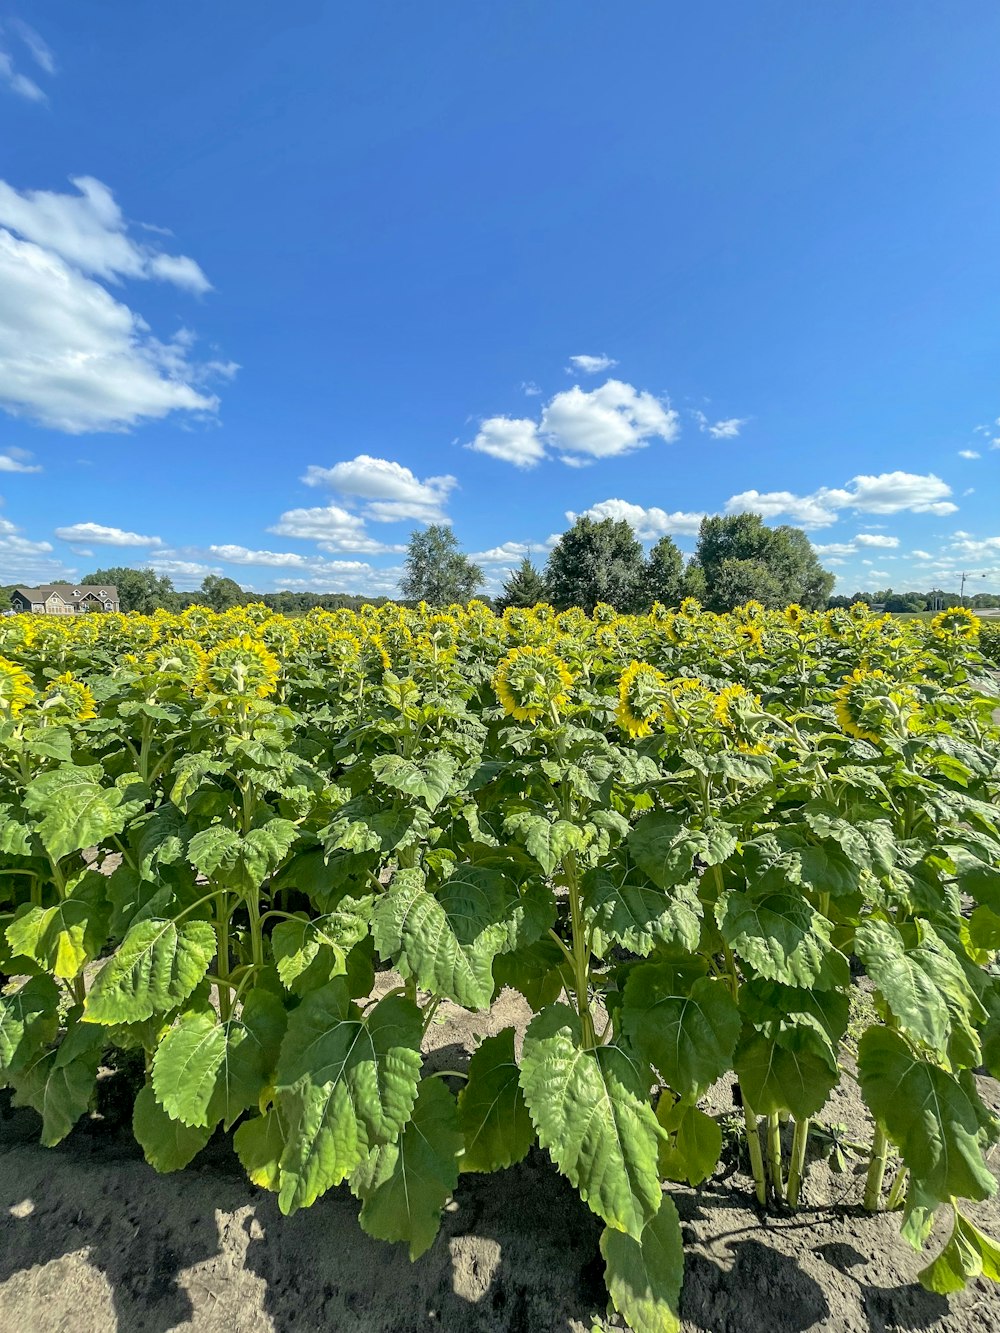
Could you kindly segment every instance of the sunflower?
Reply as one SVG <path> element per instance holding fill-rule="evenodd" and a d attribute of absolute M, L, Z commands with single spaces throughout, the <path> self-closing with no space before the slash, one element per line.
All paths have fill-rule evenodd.
<path fill-rule="evenodd" d="M 823 619 L 824 628 L 831 637 L 840 640 L 846 637 L 852 625 L 852 616 L 848 611 L 842 608 L 833 608 L 825 613 Z"/>
<path fill-rule="evenodd" d="M 838 723 L 845 734 L 877 744 L 886 734 L 903 735 L 918 728 L 919 704 L 914 690 L 909 686 L 894 682 L 881 670 L 861 667 L 844 678 L 844 683 L 834 696 L 834 708 Z"/>
<path fill-rule="evenodd" d="M 782 614 L 788 627 L 797 631 L 803 627 L 806 621 L 807 614 L 799 604 L 790 604 L 784 610 Z"/>
<path fill-rule="evenodd" d="M 734 739 L 737 747 L 742 753 L 757 754 L 767 753 L 768 746 L 757 737 L 750 714 L 762 712 L 761 698 L 738 682 L 722 688 L 714 705 L 714 718 L 720 728 Z"/>
<path fill-rule="evenodd" d="M 96 718 L 95 700 L 92 692 L 83 682 L 76 680 L 70 671 L 57 676 L 47 688 L 41 700 L 41 709 L 46 712 L 50 710 L 58 716 L 67 715 L 75 721 L 82 722 Z"/>
<path fill-rule="evenodd" d="M 514 647 L 496 669 L 493 685 L 505 713 L 520 721 L 536 722 L 550 707 L 563 708 L 568 701 L 568 690 L 573 683 L 574 678 L 566 663 L 545 646 L 535 647 Z"/>
<path fill-rule="evenodd" d="M 701 613 L 702 609 L 701 603 L 694 597 L 685 597 L 681 602 L 679 610 L 681 615 L 692 618 L 697 616 Z"/>
<path fill-rule="evenodd" d="M 972 641 L 978 637 L 982 622 L 972 611 L 964 607 L 953 607 L 938 613 L 931 621 L 931 633 L 937 640 L 952 642 Z"/>
<path fill-rule="evenodd" d="M 144 664 L 147 669 L 156 673 L 192 682 L 197 681 L 200 677 L 205 665 L 206 655 L 199 643 L 191 639 L 179 638 L 161 642 L 153 649 L 145 655 Z"/>
<path fill-rule="evenodd" d="M 756 652 L 760 650 L 763 642 L 763 632 L 758 624 L 748 621 L 736 625 L 733 632 L 736 641 L 742 649 Z"/>
<path fill-rule="evenodd" d="M 756 600 L 752 599 L 734 608 L 732 614 L 736 619 L 742 622 L 756 621 L 763 617 L 765 610 L 763 604 Z"/>
<path fill-rule="evenodd" d="M 666 688 L 666 697 L 663 703 L 662 712 L 664 723 L 679 729 L 689 722 L 692 711 L 700 706 L 713 704 L 715 697 L 711 690 L 700 681 L 689 677 L 679 677 L 668 682 Z"/>
<path fill-rule="evenodd" d="M 201 682 L 206 689 L 215 694 L 265 698 L 275 691 L 280 670 L 278 660 L 260 640 L 248 634 L 242 634 L 221 643 L 208 654 L 201 675 Z"/>
<path fill-rule="evenodd" d="M 34 693 L 29 676 L 24 669 L 5 658 L 0 657 L 0 714 L 7 718 L 16 717 L 34 697 Z"/>
<path fill-rule="evenodd" d="M 666 679 L 660 671 L 645 663 L 633 661 L 626 669 L 620 678 L 618 692 L 619 703 L 615 715 L 619 726 L 634 739 L 651 734 L 654 720 L 662 716 L 666 694 Z"/>

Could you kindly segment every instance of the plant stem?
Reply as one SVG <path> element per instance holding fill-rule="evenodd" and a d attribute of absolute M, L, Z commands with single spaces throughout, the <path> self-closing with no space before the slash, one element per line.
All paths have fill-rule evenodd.
<path fill-rule="evenodd" d="M 231 1015 L 232 998 L 229 981 L 230 969 L 229 938 L 229 917 L 224 893 L 218 893 L 216 900 L 216 930 L 218 946 L 217 972 L 222 984 L 217 986 L 217 991 L 220 1016 L 223 1022 L 227 1022 Z"/>
<path fill-rule="evenodd" d="M 886 1211 L 894 1211 L 902 1204 L 907 1188 L 909 1175 L 908 1168 L 901 1165 L 897 1171 L 891 1186 L 886 1204 Z"/>
<path fill-rule="evenodd" d="M 783 1198 L 784 1190 L 782 1171 L 782 1159 L 779 1117 L 775 1112 L 767 1116 L 767 1136 L 769 1165 L 772 1187 L 776 1201 Z"/>
<path fill-rule="evenodd" d="M 765 1206 L 767 1198 L 767 1186 L 756 1114 L 743 1097 L 744 1117 L 748 1148 L 755 1185 L 756 1197 L 761 1206 Z"/>
<path fill-rule="evenodd" d="M 787 1190 L 787 1201 L 790 1207 L 794 1208 L 798 1206 L 811 1120 L 807 1117 L 800 1120 L 796 1118 L 793 1140 Z"/>
<path fill-rule="evenodd" d="M 870 1162 L 866 1180 L 864 1195 L 864 1208 L 870 1212 L 876 1212 L 880 1208 L 883 1183 L 887 1163 L 889 1139 L 881 1125 L 877 1125 L 871 1151 Z"/>
<path fill-rule="evenodd" d="M 569 896 L 573 942 L 572 950 L 575 978 L 575 989 L 583 1043 L 586 1048 L 590 1049 L 597 1045 L 593 1022 L 589 1007 L 589 949 L 587 945 L 581 905 L 578 873 L 575 852 L 571 851 L 566 854 L 563 863 L 564 874 Z"/>
<path fill-rule="evenodd" d="M 251 943 L 252 959 L 255 966 L 263 966 L 264 961 L 260 906 L 257 891 L 253 890 L 248 896 L 247 902 L 251 937 Z"/>

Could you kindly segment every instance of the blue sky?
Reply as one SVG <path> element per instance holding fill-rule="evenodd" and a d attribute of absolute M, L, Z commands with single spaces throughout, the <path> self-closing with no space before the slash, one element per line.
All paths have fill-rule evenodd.
<path fill-rule="evenodd" d="M 392 594 L 408 532 L 443 516 L 488 571 L 492 590 L 526 549 L 542 560 L 547 543 L 579 512 L 624 515 L 647 542 L 668 531 L 690 552 L 700 514 L 750 509 L 805 526 L 842 588 L 957 586 L 957 570 L 986 574 L 977 587 L 1000 592 L 1000 173 L 998 169 L 1000 12 L 993 3 L 886 0 L 825 5 L 637 2 L 435 3 L 137 5 L 0 3 L 0 582 L 71 579 L 100 564 L 153 564 L 185 589 L 217 570 L 256 590 L 291 587 Z"/>

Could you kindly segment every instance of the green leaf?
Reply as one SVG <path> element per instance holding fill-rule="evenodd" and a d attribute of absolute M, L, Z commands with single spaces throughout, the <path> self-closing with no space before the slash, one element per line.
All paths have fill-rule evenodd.
<path fill-rule="evenodd" d="M 660 943 L 694 952 L 700 940 L 702 909 L 696 883 L 676 885 L 667 893 L 652 883 L 644 871 L 636 867 L 616 866 L 612 869 L 601 867 L 588 872 L 584 879 L 582 901 L 586 920 L 599 934 L 594 950 L 602 955 L 607 952 L 606 943 L 616 943 L 642 956 L 646 956 Z"/>
<path fill-rule="evenodd" d="M 737 837 L 729 826 L 719 821 L 707 821 L 702 829 L 691 828 L 682 818 L 670 813 L 657 811 L 648 813 L 639 820 L 628 836 L 629 851 L 640 868 L 663 890 L 693 879 L 695 856 L 707 865 L 723 864 L 737 848 Z"/>
<path fill-rule="evenodd" d="M 578 1017 L 565 1004 L 555 1004 L 534 1017 L 525 1035 L 521 1080 L 525 1099 L 540 1142 L 596 1214 L 610 1226 L 638 1238 L 661 1203 L 656 1151 L 663 1133 L 647 1100 L 648 1081 L 628 1054 L 613 1045 L 590 1050 L 582 1046 Z"/>
<path fill-rule="evenodd" d="M 212 926 L 206 921 L 188 920 L 179 925 L 169 920 L 149 919 L 132 927 L 113 956 L 107 961 L 96 976 L 86 1001 L 85 1018 L 90 1022 L 112 1024 L 140 1021 L 175 1008 L 187 999 L 204 976 L 216 951 L 216 937 Z"/>
<path fill-rule="evenodd" d="M 153 1061 L 152 1082 L 155 1095 L 169 1115 L 187 1125 L 207 1127 L 222 1119 L 227 1128 L 247 1109 L 256 1104 L 274 1069 L 287 1018 L 278 997 L 259 987 L 248 993 L 240 1014 L 222 1022 L 212 1007 L 184 1014 L 159 1044 Z"/>
<path fill-rule="evenodd" d="M 233 1137 L 234 1149 L 251 1182 L 260 1187 L 276 1193 L 280 1187 L 280 1160 L 287 1146 L 287 1127 L 280 1107 L 272 1107 L 264 1114 L 245 1121 L 238 1126 Z"/>
<path fill-rule="evenodd" d="M 382 959 L 393 960 L 402 976 L 415 979 L 418 985 L 469 1009 L 484 1009 L 490 1005 L 494 990 L 492 967 L 495 956 L 507 947 L 506 917 L 513 897 L 506 877 L 493 870 L 463 865 L 432 894 L 425 889 L 422 871 L 411 869 L 398 871 L 387 894 L 375 904 L 372 933 Z"/>
<path fill-rule="evenodd" d="M 411 1116 L 397 1142 L 376 1148 L 364 1171 L 363 1202 L 359 1220 L 365 1232 L 381 1240 L 408 1242 L 411 1262 L 429 1249 L 439 1231 L 442 1208 L 457 1184 L 463 1142 L 454 1098 L 439 1078 L 422 1079 Z"/>
<path fill-rule="evenodd" d="M 12 924 L 7 927 L 6 937 L 14 954 L 28 957 L 60 979 L 74 979 L 86 963 L 97 957 L 106 940 L 109 909 L 104 898 L 103 876 L 94 872 L 86 874 L 68 896 L 52 907 L 24 905 L 18 911 Z"/>
<path fill-rule="evenodd" d="M 279 977 L 286 988 L 298 994 L 303 994 L 346 972 L 348 952 L 367 936 L 374 897 L 368 896 L 361 899 L 345 897 L 334 911 L 312 918 L 303 913 L 275 925 L 271 935 L 271 945 Z"/>
<path fill-rule="evenodd" d="M 938 1257 L 917 1275 L 924 1289 L 943 1295 L 947 1295 L 963 1289 L 969 1281 L 981 1276 L 1000 1283 L 1000 1247 L 956 1210 L 951 1237 Z"/>
<path fill-rule="evenodd" d="M 15 1105 L 31 1105 L 42 1117 L 41 1145 L 51 1147 L 61 1142 L 88 1108 L 96 1085 L 97 1075 L 106 1040 L 104 1031 L 72 1019 L 67 1034 L 56 1049 L 50 1050 L 30 1064 L 16 1079 Z"/>
<path fill-rule="evenodd" d="M 633 1333 L 680 1333 L 679 1297 L 683 1280 L 684 1260 L 679 1218 L 673 1202 L 665 1196 L 657 1213 L 646 1225 L 638 1239 L 608 1227 L 602 1235 L 600 1245 L 606 1264 L 606 1281 L 613 1305 L 624 1318 Z"/>
<path fill-rule="evenodd" d="M 661 1176 L 668 1179 L 687 1182 L 695 1187 L 710 1177 L 717 1165 L 722 1151 L 722 1131 L 718 1122 L 695 1105 L 683 1102 L 675 1102 L 671 1094 L 666 1091 L 661 1095 L 656 1108 L 657 1120 L 672 1137 L 670 1143 L 660 1143 L 659 1166 Z"/>
<path fill-rule="evenodd" d="M 121 808 L 123 792 L 113 787 L 108 790 L 101 785 L 103 771 L 99 765 L 81 767 L 63 765 L 36 778 L 24 789 L 24 806 L 36 817 L 38 833 L 47 852 L 56 860 L 76 851 L 99 844 L 110 836 L 121 832 L 125 824 L 125 815 Z"/>
<path fill-rule="evenodd" d="M 569 851 L 582 850 L 586 846 L 587 835 L 576 823 L 563 819 L 552 820 L 547 816 L 524 811 L 517 811 L 507 816 L 504 822 L 505 829 L 522 843 L 537 862 L 546 875 L 551 875 Z"/>
<path fill-rule="evenodd" d="M 632 968 L 625 986 L 621 1015 L 622 1029 L 639 1054 L 656 1068 L 667 1085 L 682 1097 L 695 1097 L 730 1069 L 742 1019 L 726 983 L 703 976 L 688 988 L 671 964 L 652 962 Z"/>
<path fill-rule="evenodd" d="M 805 899 L 781 892 L 766 892 L 754 895 L 733 891 L 717 905 L 717 918 L 722 935 L 733 951 L 762 977 L 795 986 L 829 989 L 846 987 L 851 979 L 848 961 L 830 942 L 830 925 Z"/>
<path fill-rule="evenodd" d="M 551 937 L 543 937 L 534 944 L 497 956 L 493 963 L 493 976 L 497 992 L 506 986 L 521 993 L 534 1010 L 539 1010 L 557 999 L 563 988 L 563 977 L 558 969 L 567 961 L 559 947 Z"/>
<path fill-rule="evenodd" d="M 192 865 L 208 879 L 247 891 L 256 890 L 281 864 L 299 834 L 298 826 L 288 819 L 275 817 L 260 827 L 252 829 L 244 836 L 221 824 L 213 825 L 192 836 L 188 848 L 188 857 Z"/>
<path fill-rule="evenodd" d="M 865 1032 L 859 1044 L 858 1068 L 862 1092 L 869 1109 L 897 1146 L 925 1198 L 942 1203 L 954 1197 L 982 1200 L 995 1193 L 996 1183 L 984 1160 L 983 1147 L 996 1138 L 997 1126 L 981 1104 L 970 1075 L 956 1076 L 916 1056 L 903 1035 L 876 1025 Z"/>
<path fill-rule="evenodd" d="M 371 768 L 376 780 L 389 788 L 420 798 L 430 811 L 434 811 L 451 791 L 456 778 L 457 766 L 455 760 L 446 754 L 434 755 L 423 758 L 419 765 L 412 760 L 393 754 L 378 757 L 372 761 Z"/>
<path fill-rule="evenodd" d="M 212 1134 L 212 1128 L 189 1127 L 171 1118 L 155 1098 L 152 1088 L 146 1083 L 137 1095 L 133 1113 L 133 1131 L 148 1163 L 160 1174 L 181 1169 L 189 1164 L 200 1150 L 206 1146 Z"/>
<path fill-rule="evenodd" d="M 747 1026 L 735 1052 L 734 1067 L 747 1100 L 757 1113 L 767 1115 L 790 1111 L 798 1120 L 810 1117 L 821 1109 L 840 1076 L 835 1052 L 819 1023 L 808 1019 L 801 1022 L 776 1024 L 763 1031 Z"/>
<path fill-rule="evenodd" d="M 421 1014 L 414 1004 L 400 996 L 386 996 L 365 1017 L 350 1000 L 346 980 L 338 978 L 308 995 L 290 1017 L 276 1072 L 276 1096 L 290 1126 L 282 1159 L 279 1206 L 286 1214 L 311 1203 L 328 1188 L 341 1182 L 373 1147 L 394 1141 L 412 1113 L 420 1070 Z"/>
<path fill-rule="evenodd" d="M 524 1159 L 536 1138 L 521 1089 L 514 1045 L 514 1028 L 506 1028 L 497 1035 L 486 1038 L 472 1056 L 468 1068 L 468 1080 L 459 1093 L 458 1102 L 459 1123 L 464 1137 L 465 1151 L 460 1163 L 461 1170 L 491 1172 L 510 1166 Z"/>
<path fill-rule="evenodd" d="M 0 993 L 0 1086 L 22 1070 L 53 1040 L 58 1029 L 59 992 L 54 980 L 46 975 L 30 977 L 16 991 L 6 994 Z"/>

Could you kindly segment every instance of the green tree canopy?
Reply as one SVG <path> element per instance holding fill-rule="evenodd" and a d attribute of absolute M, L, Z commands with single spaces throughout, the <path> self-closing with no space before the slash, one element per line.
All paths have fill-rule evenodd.
<path fill-rule="evenodd" d="M 142 614 L 150 614 L 158 609 L 175 609 L 177 599 L 170 578 L 149 569 L 135 569 L 128 567 L 111 567 L 97 570 L 84 576 L 79 582 L 92 585 L 112 584 L 117 588 L 120 608 L 124 612 L 138 612 Z"/>
<path fill-rule="evenodd" d="M 589 613 L 598 602 L 606 602 L 621 612 L 632 612 L 643 605 L 646 568 L 643 549 L 627 521 L 608 519 L 597 521 L 583 515 L 562 535 L 550 554 L 545 575 L 547 599 L 560 610 L 580 606 Z"/>
<path fill-rule="evenodd" d="M 200 589 L 203 602 L 217 613 L 245 603 L 247 599 L 243 589 L 232 578 L 216 575 L 208 575 L 204 579 Z"/>
<path fill-rule="evenodd" d="M 426 530 L 412 532 L 408 545 L 401 587 L 404 597 L 438 606 L 465 602 L 472 598 L 485 580 L 482 570 L 461 551 L 452 529 L 447 524 L 432 524 Z"/>
<path fill-rule="evenodd" d="M 512 571 L 502 588 L 501 596 L 497 601 L 497 608 L 502 611 L 508 607 L 530 608 L 545 600 L 546 588 L 543 576 L 533 565 L 530 558 L 526 556 L 518 567 Z"/>
<path fill-rule="evenodd" d="M 651 549 L 646 561 L 644 584 L 644 609 L 648 609 L 655 601 L 668 607 L 677 606 L 685 594 L 684 583 L 684 561 L 682 553 L 670 536 L 663 536 Z"/>
<path fill-rule="evenodd" d="M 751 597 L 766 605 L 775 608 L 795 601 L 808 608 L 820 609 L 825 605 L 834 583 L 834 576 L 822 568 L 804 530 L 785 525 L 769 529 L 758 514 L 745 513 L 736 515 L 706 517 L 701 523 L 696 559 L 704 574 L 706 585 L 705 604 L 714 611 L 726 611 Z"/>

